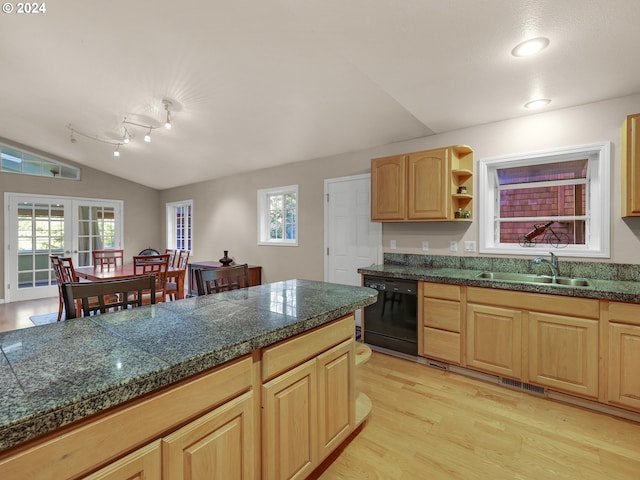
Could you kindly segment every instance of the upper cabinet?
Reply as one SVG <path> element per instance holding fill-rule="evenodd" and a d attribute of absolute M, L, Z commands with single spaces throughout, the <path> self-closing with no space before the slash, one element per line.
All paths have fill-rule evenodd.
<path fill-rule="evenodd" d="M 371 165 L 371 220 L 380 222 L 471 220 L 472 202 L 473 150 L 467 146 L 452 146 L 444 148 L 373 159 Z"/>
<path fill-rule="evenodd" d="M 640 114 L 628 115 L 622 126 L 622 166 L 621 170 L 622 190 L 622 200 L 621 205 L 622 217 L 636 217 L 640 216 Z"/>

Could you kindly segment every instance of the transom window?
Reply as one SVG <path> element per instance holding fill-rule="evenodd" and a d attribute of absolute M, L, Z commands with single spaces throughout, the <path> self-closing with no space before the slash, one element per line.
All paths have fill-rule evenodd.
<path fill-rule="evenodd" d="M 14 147 L 0 144 L 1 170 L 2 172 L 67 179 L 80 180 L 80 169 L 49 159 L 41 157 Z"/>
<path fill-rule="evenodd" d="M 258 193 L 258 244 L 263 245 L 282 245 L 297 246 L 298 242 L 298 185 L 259 190 Z"/>
<path fill-rule="evenodd" d="M 609 174 L 609 161 L 610 143 L 604 143 L 511 157 L 484 159 L 479 162 L 480 220 L 480 251 L 484 253 L 497 253 L 530 255 L 538 255 L 541 251 L 556 251 L 558 255 L 597 257 L 609 257 L 609 215 L 610 209 Z"/>

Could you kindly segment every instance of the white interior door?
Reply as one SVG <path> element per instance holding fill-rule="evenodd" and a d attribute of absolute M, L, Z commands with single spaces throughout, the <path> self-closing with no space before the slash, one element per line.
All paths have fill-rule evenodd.
<path fill-rule="evenodd" d="M 92 250 L 108 248 L 121 248 L 122 224 L 122 202 L 22 194 L 5 193 L 5 204 L 9 210 L 5 218 L 5 301 L 9 302 L 58 296 L 56 279 L 50 264 L 50 255 L 71 256 L 75 266 L 91 265 Z"/>
<path fill-rule="evenodd" d="M 357 272 L 358 268 L 382 263 L 382 227 L 380 223 L 370 221 L 370 174 L 325 180 L 325 281 L 350 285 L 361 285 L 361 275 Z"/>

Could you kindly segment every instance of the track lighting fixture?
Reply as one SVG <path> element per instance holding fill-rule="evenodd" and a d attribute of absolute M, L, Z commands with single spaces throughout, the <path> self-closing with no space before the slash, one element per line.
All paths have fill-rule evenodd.
<path fill-rule="evenodd" d="M 129 130 L 128 126 L 134 126 L 145 130 L 146 132 L 143 138 L 145 143 L 150 143 L 152 131 L 162 127 L 162 123 L 153 125 L 133 122 L 124 117 L 122 124 L 122 133 L 121 140 L 114 141 L 83 133 L 74 128 L 70 123 L 66 127 L 71 131 L 70 142 L 77 143 L 76 135 L 103 143 L 115 146 L 113 153 L 114 157 L 120 157 L 120 146 L 129 144 L 136 134 L 132 135 L 133 130 Z M 162 102 L 166 113 L 164 123 L 164 127 L 168 130 L 172 128 L 171 115 L 171 109 L 174 103 L 164 98 Z"/>

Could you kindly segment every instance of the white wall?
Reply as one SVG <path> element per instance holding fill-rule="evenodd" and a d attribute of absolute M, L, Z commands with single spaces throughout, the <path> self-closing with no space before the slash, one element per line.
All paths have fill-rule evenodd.
<path fill-rule="evenodd" d="M 619 263 L 640 263 L 640 219 L 622 220 L 620 216 L 620 127 L 626 115 L 640 112 L 640 94 L 547 113 L 541 113 L 523 118 L 494 123 L 355 152 L 251 172 L 247 174 L 195 184 L 162 192 L 161 203 L 189 199 L 194 199 L 194 260 L 214 260 L 220 258 L 224 249 L 237 261 L 263 265 L 265 282 L 290 278 L 323 279 L 323 183 L 325 179 L 369 172 L 371 158 L 465 143 L 473 148 L 475 160 L 492 157 L 607 141 L 612 142 L 612 205 L 611 209 L 612 255 L 607 261 Z M 299 187 L 300 241 L 298 247 L 257 246 L 256 190 L 298 183 Z M 421 253 L 422 240 L 430 241 L 430 254 L 450 255 L 449 241 L 478 240 L 478 227 L 475 221 L 470 224 L 438 222 L 434 223 L 383 224 L 383 239 L 385 252 L 392 251 L 388 248 L 391 238 L 397 241 L 396 253 Z M 481 194 L 475 186 L 474 194 Z M 470 255 L 459 251 L 457 255 Z"/>

